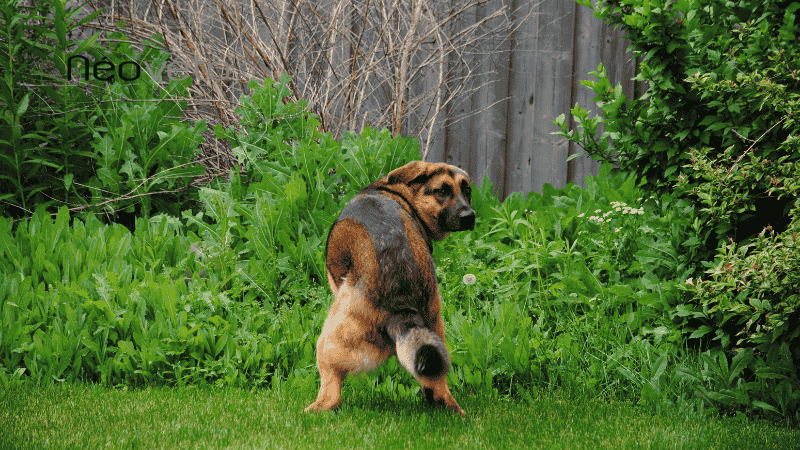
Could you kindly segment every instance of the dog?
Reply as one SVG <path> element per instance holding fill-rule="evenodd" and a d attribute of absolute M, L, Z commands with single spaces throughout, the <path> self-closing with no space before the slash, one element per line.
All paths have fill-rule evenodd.
<path fill-rule="evenodd" d="M 442 307 L 432 254 L 432 241 L 444 240 L 451 232 L 475 229 L 475 214 L 471 206 L 471 189 L 468 173 L 448 164 L 414 161 L 392 171 L 363 189 L 346 206 L 330 229 L 326 246 L 326 265 L 328 282 L 335 298 L 317 342 L 317 363 L 321 379 L 321 386 L 316 400 L 305 411 L 331 410 L 341 405 L 341 384 L 346 375 L 375 369 L 393 355 L 421 383 L 427 402 L 445 406 L 463 417 L 465 413 L 453 397 L 445 379 L 450 367 L 450 358 L 445 342 L 445 331 L 440 312 Z"/>

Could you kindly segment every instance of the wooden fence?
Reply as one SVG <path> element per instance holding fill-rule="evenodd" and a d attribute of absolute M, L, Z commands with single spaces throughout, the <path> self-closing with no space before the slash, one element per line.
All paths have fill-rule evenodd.
<path fill-rule="evenodd" d="M 163 33 L 167 50 L 185 66 L 194 66 L 194 96 L 206 99 L 200 106 L 213 115 L 209 122 L 233 123 L 232 108 L 219 106 L 234 104 L 249 79 L 273 78 L 286 71 L 294 80 L 296 95 L 309 101 L 327 129 L 340 136 L 345 130 L 360 131 L 365 126 L 387 126 L 395 132 L 420 138 L 424 160 L 454 164 L 468 171 L 478 185 L 487 173 L 502 199 L 512 192 L 541 191 L 544 182 L 559 188 L 571 181 L 583 186 L 583 176 L 598 173 L 599 163 L 582 156 L 567 163 L 568 156 L 581 152 L 565 139 L 551 134 L 559 129 L 552 121 L 577 103 L 597 114 L 591 90 L 578 83 L 602 62 L 613 84 L 622 83 L 624 94 L 633 97 L 635 64 L 626 48 L 630 43 L 593 16 L 591 10 L 568 0 L 168 0 L 164 2 L 93 0 L 88 8 L 106 7 L 96 24 L 99 29 L 124 18 L 129 36 L 147 37 L 151 32 Z"/>
<path fill-rule="evenodd" d="M 591 100 L 595 92 L 579 83 L 581 79 L 594 79 L 588 75 L 602 62 L 613 85 L 621 83 L 625 95 L 632 99 L 634 90 L 635 62 L 626 50 L 631 42 L 621 38 L 622 31 L 611 29 L 593 15 L 591 10 L 572 1 L 548 0 L 530 6 L 536 13 L 523 23 L 519 31 L 526 38 L 517 43 L 495 75 L 496 84 L 467 99 L 460 107 L 466 110 L 477 109 L 503 98 L 507 99 L 462 122 L 447 124 L 445 141 L 430 149 L 429 159 L 446 161 L 460 166 L 469 172 L 474 180 L 481 180 L 487 173 L 502 199 L 512 192 L 541 192 L 545 182 L 559 189 L 571 181 L 581 186 L 585 175 L 597 175 L 600 164 L 584 155 L 567 162 L 568 156 L 582 152 L 580 148 L 562 137 L 550 133 L 560 130 L 552 121 L 561 113 L 570 117 L 569 110 L 577 103 L 596 114 L 600 108 Z"/>

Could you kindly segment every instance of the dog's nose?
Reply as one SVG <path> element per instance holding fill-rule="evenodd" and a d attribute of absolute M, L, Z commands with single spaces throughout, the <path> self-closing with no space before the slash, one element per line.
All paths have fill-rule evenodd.
<path fill-rule="evenodd" d="M 459 229 L 462 230 L 470 229 L 470 230 L 474 229 L 475 219 L 475 215 L 473 209 L 467 209 L 469 210 L 462 211 L 459 216 Z"/>

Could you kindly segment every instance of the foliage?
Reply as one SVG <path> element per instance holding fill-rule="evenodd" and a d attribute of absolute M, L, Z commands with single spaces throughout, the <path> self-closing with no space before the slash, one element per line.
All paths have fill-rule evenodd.
<path fill-rule="evenodd" d="M 209 205 L 216 205 L 217 209 L 207 208 L 206 213 L 239 243 L 233 254 L 246 255 L 247 271 L 253 285 L 261 288 L 250 292 L 252 296 L 267 296 L 271 304 L 286 296 L 293 286 L 307 284 L 310 279 L 325 284 L 324 245 L 328 230 L 345 203 L 373 179 L 419 156 L 417 141 L 412 138 L 392 137 L 388 130 L 376 131 L 368 127 L 357 137 L 352 133 L 346 133 L 341 143 L 329 134 L 320 132 L 318 118 L 306 110 L 306 102 L 286 103 L 282 100 L 290 95 L 288 75 L 282 75 L 278 81 L 250 82 L 251 94 L 240 98 L 241 105 L 236 111 L 242 118 L 239 131 L 215 127 L 216 136 L 228 139 L 233 146 L 233 152 L 241 166 L 231 170 L 228 183 L 219 182 L 215 189 L 204 189 L 201 195 Z M 215 233 L 209 225 L 202 223 L 202 213 L 196 217 L 184 216 L 207 233 Z"/>
<path fill-rule="evenodd" d="M 702 383 L 698 392 L 719 409 L 734 409 L 741 406 L 751 406 L 787 415 L 797 411 L 800 404 L 800 382 L 797 375 L 797 365 L 800 360 L 800 330 L 796 325 L 800 316 L 798 249 L 798 203 L 791 212 L 792 220 L 787 230 L 777 233 L 770 225 L 747 244 L 723 243 L 713 264 L 708 264 L 707 278 L 689 279 L 681 288 L 690 293 L 697 305 L 691 315 L 705 322 L 692 333 L 693 338 L 712 334 L 722 349 L 737 347 L 730 367 L 738 369 L 728 372 L 727 356 L 721 351 L 703 353 L 705 369 L 685 372 L 687 377 Z M 738 160 L 738 171 L 708 159 L 706 151 L 692 150 L 692 167 L 711 181 L 698 188 L 698 194 L 710 215 L 726 215 L 731 208 L 728 204 L 739 204 L 744 194 L 739 190 L 726 188 L 728 183 L 734 186 L 746 186 L 763 177 L 769 177 L 771 185 L 767 195 L 785 196 L 798 193 L 800 164 L 787 163 L 786 155 L 773 163 L 750 154 L 747 160 Z M 748 378 L 740 374 L 745 369 L 752 373 Z M 678 183 L 683 188 L 685 179 Z"/>
<path fill-rule="evenodd" d="M 571 111 L 580 129 L 569 130 L 563 115 L 556 120 L 562 130 L 559 134 L 580 143 L 591 157 L 617 162 L 623 172 L 645 177 L 644 190 L 692 200 L 699 208 L 698 239 L 706 251 L 697 252 L 692 261 L 706 266 L 707 274 L 697 273 L 680 286 L 687 299 L 679 304 L 674 314 L 691 341 L 700 339 L 714 357 L 704 362 L 715 373 L 734 360 L 744 368 L 722 383 L 713 382 L 704 398 L 720 410 L 743 407 L 770 410 L 764 404 L 776 405 L 774 395 L 780 396 L 781 414 L 790 415 L 798 412 L 798 379 L 794 367 L 800 360 L 800 354 L 788 354 L 786 348 L 797 348 L 797 332 L 789 324 L 797 320 L 795 242 L 797 213 L 788 214 L 797 197 L 795 165 L 798 161 L 797 115 L 800 111 L 799 54 L 795 22 L 800 3 L 788 1 L 658 1 L 626 0 L 597 3 L 577 1 L 594 9 L 596 17 L 626 30 L 641 66 L 635 80 L 646 83 L 647 91 L 630 101 L 622 94 L 621 86 L 612 87 L 602 66 L 592 73 L 598 80 L 580 82 L 593 89 L 602 114 L 592 117 L 577 104 Z M 712 389 L 729 389 L 735 379 L 740 396 L 730 397 Z M 765 364 L 781 376 L 759 377 Z M 740 355 L 755 348 L 751 359 Z M 686 380 L 709 380 L 698 375 Z M 718 246 L 716 261 L 710 249 Z M 769 233 L 758 234 L 765 225 Z"/>
<path fill-rule="evenodd" d="M 622 395 L 633 374 L 649 369 L 651 356 L 662 354 L 675 357 L 682 345 L 681 332 L 674 328 L 674 308 L 679 300 L 676 273 L 691 273 L 695 269 L 687 264 L 699 241 L 692 231 L 692 206 L 669 199 L 644 199 L 633 178 L 619 175 L 609 179 L 610 166 L 604 164 L 599 177 L 586 177 L 586 191 L 571 184 L 559 191 L 546 184 L 542 193 L 513 194 L 501 204 L 491 194 L 492 185 L 486 179 L 473 198 L 480 234 L 455 235 L 434 249 L 447 313 L 444 318 L 452 330 L 455 351 L 452 357 L 463 382 L 473 390 L 484 391 L 490 384 L 513 392 L 514 382 L 568 386 L 573 390 L 596 389 L 611 391 Z"/>
<path fill-rule="evenodd" d="M 0 145 L 4 148 L 0 154 L 0 201 L 0 211 L 5 211 L 8 203 L 19 208 L 7 208 L 10 213 L 19 216 L 29 214 L 33 204 L 52 203 L 42 192 L 55 199 L 66 201 L 76 193 L 77 185 L 72 182 L 86 180 L 90 175 L 87 169 L 92 156 L 87 150 L 86 143 L 89 133 L 86 110 L 87 96 L 81 89 L 64 84 L 67 58 L 85 51 L 97 55 L 96 34 L 85 40 L 68 43 L 65 37 L 81 24 L 94 19 L 100 11 L 77 22 L 72 22 L 80 7 L 68 8 L 60 0 L 43 0 L 28 6 L 17 0 L 4 0 L 0 5 L 0 34 L 0 62 L 3 74 L 0 89 Z M 78 45 L 74 50 L 68 51 L 72 45 Z"/>
<path fill-rule="evenodd" d="M 168 381 L 175 383 L 218 381 L 233 384 L 262 380 L 277 370 L 286 370 L 289 361 L 306 365 L 314 363 L 305 314 L 294 308 L 273 313 L 249 302 L 236 301 L 229 296 L 242 289 L 240 280 L 226 293 L 219 288 L 225 282 L 216 271 L 208 270 L 200 277 L 201 267 L 191 249 L 191 238 L 181 233 L 177 224 L 162 215 L 160 220 L 137 219 L 136 236 L 124 227 L 103 225 L 91 215 L 85 222 L 76 219 L 70 228 L 67 210 L 63 207 L 54 221 L 40 208 L 29 221 L 20 224 L 13 237 L 9 235 L 10 221 L 3 217 L 2 294 L 3 299 L 2 334 L 2 372 L 23 373 L 37 383 L 84 380 L 108 384 Z M 7 374 L 0 377 L 8 385 Z M 299 349 L 301 357 L 291 356 Z"/>
<path fill-rule="evenodd" d="M 132 213 L 136 204 L 141 205 L 139 213 L 148 216 L 155 210 L 177 214 L 186 203 L 176 195 L 169 195 L 186 188 L 192 177 L 203 173 L 204 169 L 193 161 L 204 123 L 191 126 L 180 122 L 185 103 L 173 101 L 184 96 L 192 79 L 172 80 L 163 88 L 147 69 L 164 67 L 169 56 L 156 41 L 147 41 L 144 51 L 135 52 L 122 32 L 109 33 L 110 49 L 97 44 L 99 33 L 81 41 L 71 42 L 66 39 L 72 31 L 96 17 L 100 10 L 80 20 L 74 20 L 82 7 L 66 8 L 61 0 L 42 0 L 29 7 L 18 5 L 16 0 L 5 0 L 2 6 L 3 21 L 1 61 L 4 71 L 0 116 L 6 124 L 0 130 L 0 141 L 5 149 L 0 154 L 3 170 L 0 195 L 4 205 L 15 205 L 7 211 L 16 217 L 30 215 L 32 204 L 45 205 L 54 212 L 59 204 L 98 205 L 111 215 L 121 208 Z"/>
<path fill-rule="evenodd" d="M 753 345 L 766 354 L 773 344 L 792 343 L 794 349 L 800 332 L 792 325 L 797 320 L 800 282 L 797 277 L 800 268 L 797 264 L 798 207 L 797 203 L 791 212 L 792 220 L 787 231 L 778 234 L 770 225 L 747 244 L 721 243 L 716 260 L 708 269 L 711 280 L 689 280 L 685 289 L 693 294 L 695 301 L 709 308 L 706 314 L 716 317 L 715 323 L 728 324 L 740 331 L 735 345 Z M 692 150 L 692 165 L 696 172 L 702 174 L 710 181 L 696 190 L 705 207 L 702 211 L 724 220 L 737 205 L 741 205 L 748 191 L 734 187 L 751 185 L 767 177 L 771 185 L 766 195 L 789 196 L 795 197 L 800 188 L 800 163 L 787 163 L 787 155 L 773 162 L 761 159 L 750 152 L 748 160 L 738 161 L 738 170 L 709 159 L 706 151 Z M 723 347 L 734 341 L 732 333 L 721 328 L 715 332 Z M 678 188 L 686 190 L 687 181 L 682 178 Z M 794 359 L 800 362 L 800 353 Z"/>
<path fill-rule="evenodd" d="M 668 193 L 681 177 L 689 177 L 686 187 L 690 193 L 707 182 L 684 166 L 690 158 L 687 149 L 706 147 L 712 157 L 739 155 L 751 150 L 757 158 L 776 160 L 785 155 L 792 162 L 798 160 L 797 114 L 800 110 L 799 66 L 800 54 L 794 22 L 800 3 L 744 0 L 739 2 L 686 0 L 678 1 L 623 0 L 599 3 L 594 7 L 596 16 L 627 31 L 634 52 L 641 60 L 636 81 L 646 82 L 647 91 L 629 102 L 619 86 L 612 87 L 602 66 L 592 73 L 599 81 L 580 81 L 595 91 L 602 114 L 594 117 L 577 105 L 571 111 L 581 129 L 569 131 L 563 115 L 555 121 L 563 128 L 558 134 L 576 141 L 594 158 L 615 161 L 623 170 L 645 177 L 647 192 Z M 738 185 L 734 188 L 744 192 L 743 202 L 728 212 L 733 223 L 718 216 L 703 216 L 722 241 L 723 235 L 749 217 L 740 208 L 750 209 L 769 187 L 769 179 L 759 179 L 756 183 Z M 739 242 L 757 233 L 760 229 L 750 233 L 740 233 Z M 577 0 L 581 4 L 592 7 L 591 1 Z M 606 129 L 598 136 L 601 123 Z"/>
<path fill-rule="evenodd" d="M 796 370 L 791 360 L 788 348 L 785 344 L 781 347 L 772 347 L 769 353 L 756 356 L 752 348 L 738 349 L 729 363 L 728 355 L 720 351 L 708 351 L 700 354 L 700 362 L 693 367 L 682 365 L 677 369 L 677 376 L 683 379 L 690 380 L 696 389 L 696 395 L 713 406 L 705 411 L 711 413 L 721 412 L 731 414 L 741 414 L 741 410 L 758 411 L 764 413 L 778 415 L 788 419 L 796 416 L 800 397 L 800 384 L 796 376 Z M 753 372 L 748 376 L 747 371 Z"/>
<path fill-rule="evenodd" d="M 193 178 L 204 173 L 203 167 L 195 163 L 194 159 L 206 125 L 202 120 L 193 125 L 182 123 L 182 109 L 186 109 L 186 102 L 174 100 L 187 97 L 187 89 L 191 84 L 191 77 L 169 79 L 165 87 L 146 70 L 142 70 L 139 77 L 129 82 L 119 74 L 107 87 L 95 82 L 94 95 L 97 106 L 90 121 L 93 138 L 91 144 L 96 162 L 96 176 L 88 182 L 91 192 L 91 204 L 105 204 L 104 209 L 110 213 L 121 209 L 131 214 L 138 207 L 138 215 L 144 217 L 160 212 L 178 216 L 185 203 L 176 193 L 186 189 Z M 128 42 L 123 32 L 110 33 L 111 44 L 105 60 L 126 77 L 123 64 L 128 60 L 155 71 L 165 68 L 170 55 L 161 49 L 159 41 L 146 41 L 146 48 L 137 53 Z"/>
<path fill-rule="evenodd" d="M 410 150 L 418 151 L 414 141 L 368 130 L 357 138 L 351 134 L 343 145 L 318 132 L 312 116 L 303 122 L 282 121 L 272 142 L 295 141 L 292 157 L 265 162 L 257 156 L 285 154 L 285 148 L 266 149 L 250 146 L 246 176 L 252 183 L 242 184 L 238 169 L 231 171 L 232 180 L 223 191 L 206 188 L 199 193 L 206 206 L 199 214 L 184 213 L 188 228 L 169 216 L 137 220 L 135 237 L 125 228 L 104 226 L 92 216 L 69 227 L 69 215 L 63 207 L 53 222 L 41 207 L 29 222 L 21 222 L 13 232 L 10 219 L 2 219 L 3 317 L 3 383 L 13 383 L 24 373 L 38 383 L 83 379 L 112 383 L 211 381 L 230 383 L 281 381 L 279 374 L 297 366 L 313 382 L 306 368 L 314 365 L 312 326 L 304 321 L 319 320 L 320 285 L 298 290 L 296 281 L 309 285 L 309 262 L 321 259 L 321 240 L 333 218 L 311 216 L 309 211 L 336 212 L 343 206 L 332 197 L 354 194 L 355 179 L 373 177 L 376 170 L 403 164 Z M 262 283 L 267 275 L 285 291 L 292 287 L 292 299 L 314 300 L 315 309 L 300 309 L 300 305 L 265 309 L 256 296 L 278 305 L 277 285 Z M 271 83 L 253 93 L 259 102 L 278 101 L 283 84 Z M 339 166 L 346 176 L 322 177 Z M 317 193 L 315 183 L 325 179 L 327 183 Z M 306 360 L 290 355 L 298 347 Z M 271 260 L 262 253 L 269 251 L 279 256 Z M 299 146 L 293 132 L 304 141 Z M 261 257 L 247 260 L 248 253 Z M 276 107 L 274 115 L 286 112 Z M 308 209 L 308 201 L 319 208 Z"/>
<path fill-rule="evenodd" d="M 295 284 L 284 296 L 290 304 L 261 304 L 247 289 L 253 289 L 263 300 L 270 293 L 251 283 L 252 260 L 245 260 L 247 246 L 225 221 L 239 216 L 218 214 L 227 203 L 215 200 L 210 190 L 202 194 L 218 226 L 205 225 L 202 238 L 166 216 L 137 222 L 135 236 L 123 227 L 102 225 L 92 217 L 69 226 L 69 216 L 63 208 L 54 222 L 40 209 L 28 223 L 21 223 L 12 235 L 10 222 L 4 218 L 2 266 L 3 290 L 2 381 L 9 385 L 25 379 L 46 384 L 61 380 L 92 380 L 110 384 L 158 382 L 175 383 L 272 384 L 290 377 L 295 384 L 315 385 L 313 343 L 322 326 L 329 294 L 315 283 Z M 494 398 L 499 392 L 518 392 L 529 384 L 562 385 L 577 389 L 620 389 L 627 381 L 619 374 L 638 372 L 642 359 L 657 347 L 675 350 L 680 333 L 670 333 L 661 312 L 675 297 L 675 282 L 636 276 L 659 273 L 658 264 L 604 277 L 601 273 L 610 257 L 627 266 L 639 251 L 630 247 L 623 256 L 613 250 L 613 243 L 603 250 L 580 232 L 605 233 L 589 218 L 577 218 L 578 211 L 612 210 L 606 196 L 633 203 L 639 193 L 631 181 L 589 181 L 590 193 L 571 185 L 565 196 L 555 189 L 526 201 L 515 195 L 510 200 L 543 211 L 518 219 L 508 210 L 516 223 L 510 232 L 504 219 L 505 209 L 495 200 L 474 205 L 486 214 L 479 223 L 497 223 L 493 232 L 467 233 L 444 250 L 437 246 L 446 306 L 445 315 L 455 367 L 450 380 L 455 389 L 474 390 Z M 418 391 L 403 388 L 411 380 L 394 361 L 380 371 L 378 391 L 406 395 Z M 654 230 L 634 240 L 648 241 L 670 231 L 670 220 L 643 218 Z M 619 214 L 619 223 L 630 233 L 636 233 L 638 216 Z M 462 273 L 479 273 L 471 287 L 463 286 Z M 487 183 L 475 198 L 490 198 L 491 184 Z M 292 275 L 286 266 L 271 267 L 280 276 Z M 540 262 L 537 279 L 531 277 L 537 257 Z M 641 349 L 632 355 L 626 348 L 631 342 Z M 588 259 L 580 255 L 596 248 Z"/>

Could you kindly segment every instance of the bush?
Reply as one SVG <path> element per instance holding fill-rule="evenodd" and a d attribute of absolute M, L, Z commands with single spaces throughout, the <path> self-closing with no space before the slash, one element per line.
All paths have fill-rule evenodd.
<path fill-rule="evenodd" d="M 790 416 L 797 412 L 800 401 L 800 383 L 794 368 L 800 361 L 800 355 L 787 350 L 800 348 L 796 327 L 798 302 L 796 272 L 798 219 L 796 206 L 800 147 L 797 119 L 800 108 L 800 49 L 795 22 L 800 3 L 771 1 L 655 1 L 625 0 L 598 3 L 594 15 L 625 29 L 641 62 L 636 80 L 647 83 L 647 91 L 630 102 L 621 92 L 621 86 L 612 87 L 601 65 L 593 74 L 599 81 L 581 81 L 595 91 L 602 115 L 592 117 L 578 105 L 571 111 L 581 129 L 569 131 L 563 115 L 556 120 L 563 130 L 558 133 L 578 142 L 594 158 L 615 161 L 623 172 L 644 176 L 647 192 L 667 193 L 694 201 L 700 220 L 700 242 L 709 249 L 695 254 L 698 271 L 681 286 L 688 299 L 676 308 L 676 317 L 691 340 L 700 338 L 714 356 L 704 361 L 706 374 L 688 377 L 712 393 L 703 397 L 721 409 L 754 408 Z M 748 383 L 734 386 L 729 383 L 741 375 Z M 728 360 L 731 356 L 737 370 L 728 372 Z M 605 132 L 598 137 L 598 125 L 605 125 Z M 710 248 L 718 247 L 715 262 Z M 710 374 L 719 372 L 719 384 Z M 592 7 L 591 2 L 578 0 L 581 4 Z"/>
<path fill-rule="evenodd" d="M 71 20 L 80 8 L 65 9 L 63 2 L 50 0 L 32 2 L 32 6 L 23 5 L 17 0 L 3 0 L 0 4 L 0 63 L 3 74 L 0 84 L 0 169 L 0 213 L 22 217 L 30 214 L 34 204 L 51 204 L 57 201 L 67 201 L 78 194 L 78 184 L 87 181 L 91 175 L 92 157 L 87 145 L 90 135 L 87 107 L 91 100 L 84 91 L 65 82 L 66 62 L 70 56 L 86 51 L 96 55 L 100 50 L 94 44 L 98 36 L 94 35 L 85 41 L 67 42 L 66 36 L 81 24 L 94 19 L 99 12 L 89 16 L 74 25 Z M 78 45 L 73 51 L 66 51 L 70 45 Z"/>
<path fill-rule="evenodd" d="M 43 0 L 30 7 L 20 6 L 16 0 L 5 0 L 0 7 L 3 27 L 0 60 L 5 74 L 0 91 L 0 119 L 6 123 L 0 130 L 2 172 L 0 179 L 0 211 L 17 217 L 30 216 L 33 204 L 45 206 L 53 213 L 62 205 L 73 205 L 75 211 L 104 211 L 113 217 L 121 210 L 146 216 L 154 212 L 168 212 L 177 216 L 189 199 L 175 194 L 187 188 L 193 177 L 205 171 L 193 161 L 206 124 L 201 122 L 193 127 L 182 122 L 182 110 L 187 104 L 174 100 L 185 96 L 192 79 L 170 80 L 165 87 L 149 77 L 146 70 L 137 73 L 126 70 L 119 77 L 111 69 L 123 70 L 123 63 L 136 63 L 140 67 L 163 67 L 169 57 L 157 41 L 148 41 L 143 52 L 135 52 L 122 32 L 111 32 L 109 49 L 97 44 L 99 33 L 83 41 L 69 42 L 66 37 L 83 24 L 95 18 L 100 10 L 79 21 L 73 21 L 81 7 L 65 9 L 62 1 Z"/>
<path fill-rule="evenodd" d="M 278 81 L 267 80 L 263 83 L 250 81 L 251 94 L 240 98 L 240 107 L 235 111 L 242 116 L 239 130 L 232 128 L 225 130 L 219 124 L 214 130 L 217 136 L 231 141 L 238 165 L 230 171 L 230 183 L 220 180 L 214 185 L 216 189 L 204 189 L 200 196 L 206 203 L 205 214 L 242 241 L 239 250 L 249 257 L 248 272 L 257 286 L 262 286 L 263 290 L 253 291 L 250 295 L 267 295 L 271 303 L 289 297 L 288 291 L 298 283 L 306 285 L 310 279 L 325 285 L 324 246 L 329 228 L 347 201 L 374 179 L 391 170 L 419 157 L 419 143 L 413 138 L 394 137 L 385 129 L 379 132 L 366 127 L 358 137 L 348 131 L 340 143 L 328 133 L 320 132 L 318 119 L 306 109 L 306 102 L 284 103 L 282 99 L 290 95 L 288 75 L 282 75 Z M 209 225 L 203 224 L 202 213 L 199 217 L 184 216 L 207 232 L 211 232 Z"/>
<path fill-rule="evenodd" d="M 695 305 L 692 315 L 706 322 L 693 331 L 692 337 L 712 336 L 722 350 L 734 349 L 736 368 L 750 370 L 749 382 L 735 388 L 723 379 L 730 377 L 692 375 L 693 380 L 712 380 L 716 388 L 707 397 L 712 404 L 721 404 L 729 408 L 754 406 L 789 417 L 800 412 L 800 381 L 797 370 L 800 359 L 800 329 L 796 325 L 800 320 L 800 218 L 800 201 L 791 211 L 792 220 L 787 230 L 777 233 L 770 225 L 749 243 L 741 245 L 731 241 L 721 244 L 716 259 L 702 279 L 690 279 L 681 287 L 693 297 Z M 792 195 L 800 191 L 800 163 L 785 163 L 785 156 L 774 162 L 764 161 L 751 154 L 748 161 L 741 161 L 739 170 L 731 170 L 711 164 L 704 152 L 693 151 L 693 167 L 712 181 L 698 190 L 709 214 L 727 212 L 724 202 L 736 203 L 743 193 L 726 191 L 724 182 L 727 178 L 744 186 L 763 176 L 771 178 L 772 185 L 767 194 Z M 719 355 L 720 361 L 727 356 Z"/>
<path fill-rule="evenodd" d="M 612 87 L 602 67 L 592 73 L 599 81 L 580 81 L 595 91 L 602 115 L 592 117 L 578 105 L 572 110 L 580 129 L 569 131 L 563 115 L 555 121 L 563 128 L 559 134 L 576 141 L 594 158 L 614 161 L 623 170 L 646 178 L 645 191 L 667 193 L 684 177 L 687 181 L 683 191 L 692 193 L 707 181 L 699 174 L 683 166 L 690 160 L 689 148 L 707 148 L 712 159 L 726 154 L 728 158 L 750 152 L 757 158 L 775 160 L 786 155 L 789 163 L 800 160 L 800 139 L 796 133 L 800 99 L 799 67 L 795 63 L 800 57 L 794 22 L 800 3 L 766 1 L 698 1 L 660 2 L 625 0 L 598 3 L 594 15 L 627 31 L 634 52 L 641 60 L 636 81 L 647 82 L 648 90 L 630 102 L 621 92 L 621 86 Z M 714 228 L 721 243 L 732 230 L 738 242 L 756 235 L 769 222 L 762 219 L 769 217 L 775 226 L 778 219 L 785 218 L 790 205 L 783 203 L 776 214 L 768 216 L 777 204 L 764 198 L 771 181 L 767 177 L 750 184 L 728 184 L 728 188 L 745 192 L 740 203 L 723 215 L 705 215 L 709 230 Z M 762 220 L 746 222 L 757 205 Z M 597 137 L 598 125 L 605 125 L 605 132 Z M 577 0 L 581 4 L 592 7 L 589 1 Z"/>
<path fill-rule="evenodd" d="M 168 80 L 165 86 L 160 80 L 151 79 L 146 70 L 142 70 L 140 77 L 130 82 L 117 75 L 112 83 L 104 84 L 95 79 L 93 95 L 96 103 L 88 124 L 93 136 L 91 143 L 95 165 L 95 176 L 87 182 L 91 194 L 90 205 L 103 205 L 103 210 L 112 215 L 121 211 L 139 217 L 147 217 L 162 212 L 178 217 L 183 209 L 200 209 L 192 202 L 197 200 L 196 194 L 186 193 L 193 178 L 204 174 L 205 168 L 194 161 L 207 126 L 202 119 L 194 124 L 182 122 L 186 101 L 178 100 L 186 98 L 192 81 L 190 77 Z M 105 60 L 121 71 L 124 62 L 134 62 L 146 68 L 162 68 L 171 56 L 161 48 L 157 34 L 141 52 L 136 52 L 128 42 L 124 34 L 118 31 L 110 34 L 111 44 Z M 132 219 L 126 225 L 133 226 Z"/>
<path fill-rule="evenodd" d="M 201 188 L 199 195 L 205 208 L 196 214 L 184 210 L 182 220 L 165 214 L 136 220 L 135 234 L 123 226 L 102 224 L 93 215 L 73 220 L 64 206 L 54 219 L 40 206 L 32 217 L 12 228 L 12 220 L 0 216 L 0 266 L 0 323 L 0 384 L 7 386 L 26 380 L 39 384 L 83 380 L 107 384 L 184 383 L 211 383 L 237 385 L 277 385 L 289 375 L 313 385 L 314 343 L 325 313 L 326 293 L 319 280 L 324 278 L 324 241 L 328 228 L 345 202 L 355 194 L 357 179 L 373 179 L 376 171 L 403 164 L 418 154 L 418 144 L 412 139 L 393 138 L 387 130 L 348 137 L 343 144 L 316 130 L 317 120 L 300 105 L 284 105 L 281 100 L 288 77 L 282 82 L 253 83 L 254 92 L 242 104 L 263 119 L 245 120 L 240 134 L 218 129 L 220 134 L 255 143 L 236 150 L 248 166 L 243 175 L 233 169 L 230 183 L 216 182 L 221 189 Z M 331 176 L 335 167 L 349 175 Z M 298 120 L 287 120 L 286 109 Z"/>

